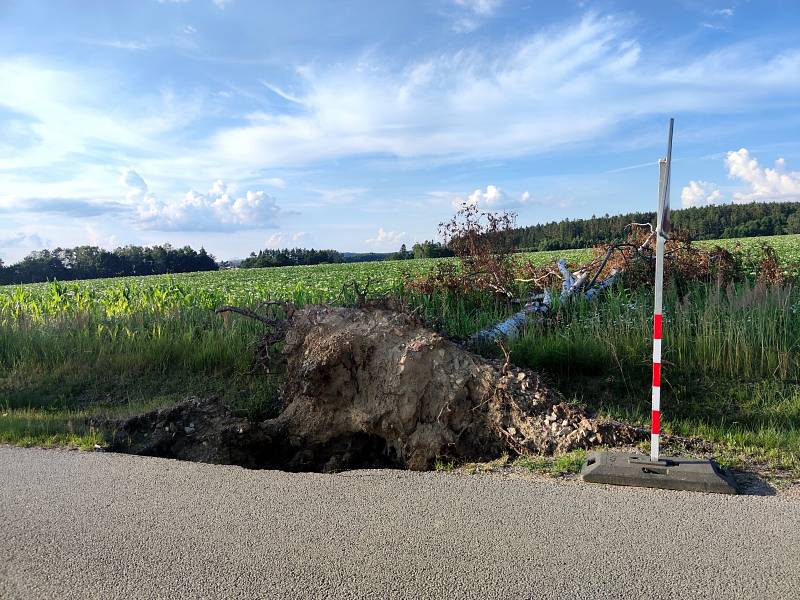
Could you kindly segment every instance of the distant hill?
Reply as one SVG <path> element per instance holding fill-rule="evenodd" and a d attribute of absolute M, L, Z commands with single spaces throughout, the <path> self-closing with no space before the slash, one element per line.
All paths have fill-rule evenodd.
<path fill-rule="evenodd" d="M 674 210 L 670 215 L 673 229 L 687 233 L 694 239 L 702 240 L 777 235 L 800 233 L 800 202 L 784 202 L 780 203 L 764 203 L 732 204 Z M 642 223 L 647 222 L 655 224 L 655 212 L 640 212 L 613 216 L 593 216 L 587 219 L 565 220 L 529 226 L 515 229 L 504 236 L 509 244 L 519 249 L 532 250 L 556 250 L 588 247 L 622 238 L 625 234 L 625 227 L 634 222 Z"/>

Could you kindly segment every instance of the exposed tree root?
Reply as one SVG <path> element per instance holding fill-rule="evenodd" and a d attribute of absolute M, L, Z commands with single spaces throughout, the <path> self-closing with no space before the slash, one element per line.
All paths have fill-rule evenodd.
<path fill-rule="evenodd" d="M 312 306 L 294 311 L 267 336 L 271 341 L 279 330 L 286 333 L 281 353 L 286 364 L 282 396 L 284 410 L 277 418 L 254 424 L 235 418 L 220 405 L 194 402 L 180 408 L 154 412 L 117 425 L 114 448 L 142 453 L 299 471 L 329 471 L 368 466 L 392 466 L 419 470 L 431 468 L 438 457 L 462 461 L 490 460 L 502 454 L 552 454 L 601 445 L 629 444 L 643 438 L 644 432 L 625 425 L 595 419 L 583 409 L 570 405 L 533 373 L 512 367 L 508 362 L 486 360 L 426 328 L 408 314 L 383 309 Z"/>

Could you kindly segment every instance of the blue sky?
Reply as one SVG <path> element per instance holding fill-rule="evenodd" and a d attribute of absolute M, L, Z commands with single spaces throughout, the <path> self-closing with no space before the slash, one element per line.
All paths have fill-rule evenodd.
<path fill-rule="evenodd" d="M 667 119 L 676 117 L 672 206 L 800 199 L 800 6 L 797 2 L 677 0 L 670 2 L 475 0 L 284 2 L 233 0 L 47 2 L 0 0 L 0 257 L 10 263 L 36 248 L 93 244 L 109 248 L 128 243 L 204 246 L 221 259 L 240 257 L 262 247 L 330 247 L 346 251 L 387 251 L 432 237 L 461 201 L 473 202 L 488 210 L 514 210 L 520 224 L 655 208 L 658 159 L 664 152 Z"/>

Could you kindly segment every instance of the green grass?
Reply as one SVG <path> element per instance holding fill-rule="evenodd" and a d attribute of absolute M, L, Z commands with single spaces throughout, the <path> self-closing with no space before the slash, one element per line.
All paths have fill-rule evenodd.
<path fill-rule="evenodd" d="M 404 277 L 429 270 L 436 260 L 246 270 L 7 287 L 0 287 L 0 431 L 0 442 L 93 447 L 99 435 L 80 426 L 90 414 L 133 414 L 149 407 L 169 405 L 191 396 L 220 396 L 240 413 L 259 419 L 276 414 L 276 382 L 253 363 L 253 344 L 264 330 L 260 324 L 234 315 L 224 319 L 211 310 L 222 303 L 257 307 L 266 299 L 281 298 L 298 302 L 353 303 L 353 291 L 341 292 L 347 280 L 370 281 L 373 298 L 399 293 Z M 665 431 L 683 435 L 698 435 L 718 443 L 721 457 L 732 464 L 744 456 L 800 471 L 800 291 L 790 288 L 764 290 L 745 283 L 729 289 L 693 284 L 681 299 L 671 287 L 665 298 L 663 413 Z M 648 291 L 631 293 L 618 286 L 608 291 L 600 302 L 577 301 L 546 325 L 533 325 L 511 346 L 513 363 L 540 371 L 574 401 L 613 417 L 646 425 L 649 418 L 652 299 Z M 407 296 L 408 303 L 428 322 L 450 335 L 462 338 L 511 314 L 513 308 L 488 296 L 457 297 L 441 294 Z M 588 257 L 590 250 L 521 254 L 519 258 L 542 264 L 563 256 L 578 263 Z M 799 259 L 800 236 L 771 237 L 786 264 Z M 754 252 L 760 240 L 743 242 Z"/>
<path fill-rule="evenodd" d="M 434 470 L 442 472 L 452 472 L 456 467 L 455 463 L 451 460 L 444 459 L 437 456 L 434 463 Z"/>
<path fill-rule="evenodd" d="M 0 413 L 0 443 L 4 443 L 23 446 L 60 447 L 72 447 L 88 450 L 105 445 L 106 441 L 100 433 L 93 430 L 86 424 L 89 413 L 77 411 L 45 411 L 33 409 L 7 410 Z"/>
<path fill-rule="evenodd" d="M 678 299 L 674 288 L 669 288 L 665 297 L 665 318 L 662 363 L 662 429 L 667 433 L 700 437 L 717 443 L 729 462 L 736 456 L 760 460 L 774 466 L 800 471 L 800 292 L 794 288 L 759 288 L 745 283 L 725 290 L 698 284 L 690 287 L 687 297 Z M 650 393 L 652 300 L 648 291 L 632 294 L 618 288 L 601 302 L 578 302 L 562 313 L 561 323 L 529 327 L 523 336 L 511 345 L 512 362 L 541 372 L 574 401 L 614 418 L 645 426 L 649 423 Z"/>
<path fill-rule="evenodd" d="M 584 450 L 576 450 L 565 454 L 553 457 L 542 456 L 536 457 L 531 457 L 523 456 L 516 459 L 513 464 L 516 466 L 524 468 L 532 472 L 556 476 L 560 476 L 579 473 L 588 453 Z"/>
<path fill-rule="evenodd" d="M 190 397 L 221 396 L 235 411 L 252 418 L 263 418 L 277 414 L 275 378 L 266 376 L 253 362 L 253 345 L 264 328 L 248 319 L 222 319 L 211 311 L 195 308 L 162 315 L 130 315 L 110 321 L 89 317 L 78 324 L 64 320 L 20 327 L 0 326 L 0 410 L 5 416 L 0 422 L 0 440 L 7 443 L 57 445 L 84 445 L 74 436 L 88 435 L 92 447 L 100 434 L 79 430 L 87 416 L 102 414 L 120 415 L 137 413 L 159 406 L 167 406 Z M 72 422 L 73 432 L 65 427 Z"/>

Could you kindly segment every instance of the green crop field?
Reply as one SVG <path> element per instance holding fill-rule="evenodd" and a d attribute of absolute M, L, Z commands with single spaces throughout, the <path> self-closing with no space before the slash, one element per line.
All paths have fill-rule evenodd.
<path fill-rule="evenodd" d="M 352 303 L 355 292 L 342 289 L 348 281 L 370 282 L 370 297 L 402 293 L 404 280 L 429 271 L 440 259 L 417 260 L 240 270 L 0 287 L 0 442 L 31 444 L 103 445 L 103 437 L 85 424 L 90 415 L 122 416 L 196 396 L 216 395 L 254 419 L 275 413 L 276 381 L 254 367 L 252 347 L 264 329 L 258 322 L 236 317 L 222 319 L 211 310 L 225 303 L 253 307 L 273 298 L 301 303 Z M 665 295 L 664 388 L 664 431 L 685 435 L 697 435 L 718 444 L 718 458 L 730 462 L 759 461 L 800 473 L 800 291 L 791 285 L 764 289 L 745 281 L 723 290 L 699 283 L 680 296 L 670 288 Z M 619 285 L 605 292 L 602 302 L 578 301 L 562 310 L 557 325 L 531 326 L 511 347 L 513 363 L 540 371 L 570 399 L 609 416 L 645 425 L 649 415 L 651 296 L 647 289 L 631 291 Z M 491 297 L 407 296 L 408 301 L 430 324 L 455 337 L 463 337 L 512 313 L 514 308 Z M 787 273 L 800 263 L 800 235 L 700 243 L 737 249 L 751 273 L 755 270 L 762 242 L 774 247 Z M 592 249 L 520 254 L 517 260 L 545 264 L 562 257 L 576 264 L 591 258 Z"/>
<path fill-rule="evenodd" d="M 136 313 L 156 313 L 183 308 L 198 308 L 209 309 L 225 304 L 254 305 L 267 300 L 290 300 L 298 304 L 341 301 L 343 284 L 350 281 L 369 282 L 370 297 L 375 298 L 398 292 L 405 278 L 416 276 L 429 271 L 437 261 L 451 259 L 413 259 L 413 260 L 234 270 L 140 277 L 129 277 L 0 287 L 0 321 L 11 322 L 21 319 L 39 323 L 49 319 L 96 311 L 109 318 Z M 574 262 L 586 261 L 591 255 L 591 250 L 569 250 L 523 254 L 519 259 L 530 260 L 538 265 L 564 258 Z"/>
<path fill-rule="evenodd" d="M 22 319 L 38 323 L 53 318 L 98 311 L 108 318 L 135 313 L 157 313 L 182 308 L 198 308 L 209 309 L 223 304 L 254 305 L 269 299 L 291 300 L 299 304 L 340 301 L 343 284 L 349 281 L 370 282 L 370 296 L 379 297 L 399 291 L 404 279 L 429 271 L 437 261 L 450 259 L 414 259 L 414 260 L 235 270 L 141 277 L 131 277 L 0 287 L 0 320 L 7 323 Z M 731 250 L 739 249 L 751 265 L 757 260 L 763 242 L 775 247 L 784 266 L 800 264 L 800 234 L 759 238 L 749 238 L 699 242 L 700 246 L 720 245 Z M 564 250 L 520 254 L 518 259 L 540 265 L 551 263 L 562 257 L 573 263 L 585 262 L 591 258 L 593 250 Z"/>
<path fill-rule="evenodd" d="M 757 261 L 761 253 L 762 245 L 767 244 L 775 249 L 782 264 L 786 267 L 800 265 L 800 234 L 791 234 L 793 235 L 772 236 L 704 241 L 697 242 L 698 246 L 710 247 L 718 245 L 732 251 L 738 251 L 742 253 L 746 264 L 752 265 Z"/>

